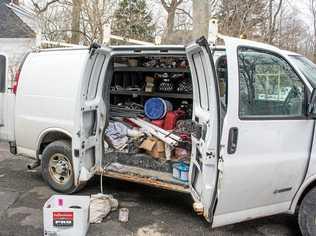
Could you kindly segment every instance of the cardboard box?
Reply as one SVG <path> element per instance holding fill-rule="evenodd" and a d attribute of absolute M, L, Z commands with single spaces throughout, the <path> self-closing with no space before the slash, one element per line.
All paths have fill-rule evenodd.
<path fill-rule="evenodd" d="M 155 158 L 160 159 L 166 158 L 165 157 L 165 143 L 160 140 L 154 137 L 150 137 L 143 141 L 143 142 L 140 146 L 140 148 L 146 150 L 148 154 Z"/>

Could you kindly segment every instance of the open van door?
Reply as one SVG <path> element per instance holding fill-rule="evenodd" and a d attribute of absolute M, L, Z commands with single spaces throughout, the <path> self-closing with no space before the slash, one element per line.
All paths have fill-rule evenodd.
<path fill-rule="evenodd" d="M 75 116 L 75 125 L 72 144 L 73 156 L 73 164 L 75 185 L 79 185 L 83 182 L 88 181 L 95 173 L 97 169 L 97 162 L 101 161 L 103 153 L 102 136 L 101 134 L 105 126 L 107 114 L 107 106 L 102 98 L 103 94 L 103 84 L 108 63 L 110 59 L 110 48 L 105 48 L 99 49 L 99 46 L 95 44 L 91 46 L 90 53 L 78 92 Z"/>
<path fill-rule="evenodd" d="M 9 92 L 9 88 L 7 87 L 8 67 L 8 62 L 7 58 L 4 54 L 0 54 L 0 140 L 5 141 L 14 141 L 14 118 L 15 100 L 15 96 L 13 93 Z"/>
<path fill-rule="evenodd" d="M 189 176 L 190 191 L 195 202 L 193 206 L 197 213 L 202 214 L 208 222 L 212 222 L 214 208 L 216 200 L 217 188 L 220 139 L 220 111 L 219 90 L 213 58 L 209 45 L 206 39 L 202 37 L 186 48 L 187 57 L 189 62 L 192 76 L 193 92 L 193 115 L 192 117 L 195 130 L 192 135 L 192 152 Z"/>

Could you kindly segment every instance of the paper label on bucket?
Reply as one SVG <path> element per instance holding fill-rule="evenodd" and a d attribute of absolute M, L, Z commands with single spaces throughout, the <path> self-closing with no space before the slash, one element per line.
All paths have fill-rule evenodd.
<path fill-rule="evenodd" d="M 73 226 L 73 221 L 74 215 L 73 217 L 73 212 L 53 212 L 53 225 L 57 227 Z"/>

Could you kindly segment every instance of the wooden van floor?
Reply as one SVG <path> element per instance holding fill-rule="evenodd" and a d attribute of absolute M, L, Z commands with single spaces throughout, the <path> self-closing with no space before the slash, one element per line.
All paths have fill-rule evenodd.
<path fill-rule="evenodd" d="M 137 167 L 133 166 L 125 165 L 115 162 L 107 165 L 103 170 L 105 171 L 99 170 L 97 171 L 104 176 L 125 180 L 138 183 L 152 186 L 169 190 L 177 191 L 186 193 L 189 192 L 188 185 L 187 183 L 177 180 L 173 178 L 172 173 L 170 173 L 141 168 L 142 167 Z"/>

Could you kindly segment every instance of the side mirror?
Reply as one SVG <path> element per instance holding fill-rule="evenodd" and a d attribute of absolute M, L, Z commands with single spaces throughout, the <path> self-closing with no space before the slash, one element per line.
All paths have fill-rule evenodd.
<path fill-rule="evenodd" d="M 316 119 L 316 89 L 313 89 L 310 99 L 308 106 L 308 116 L 314 119 Z"/>

